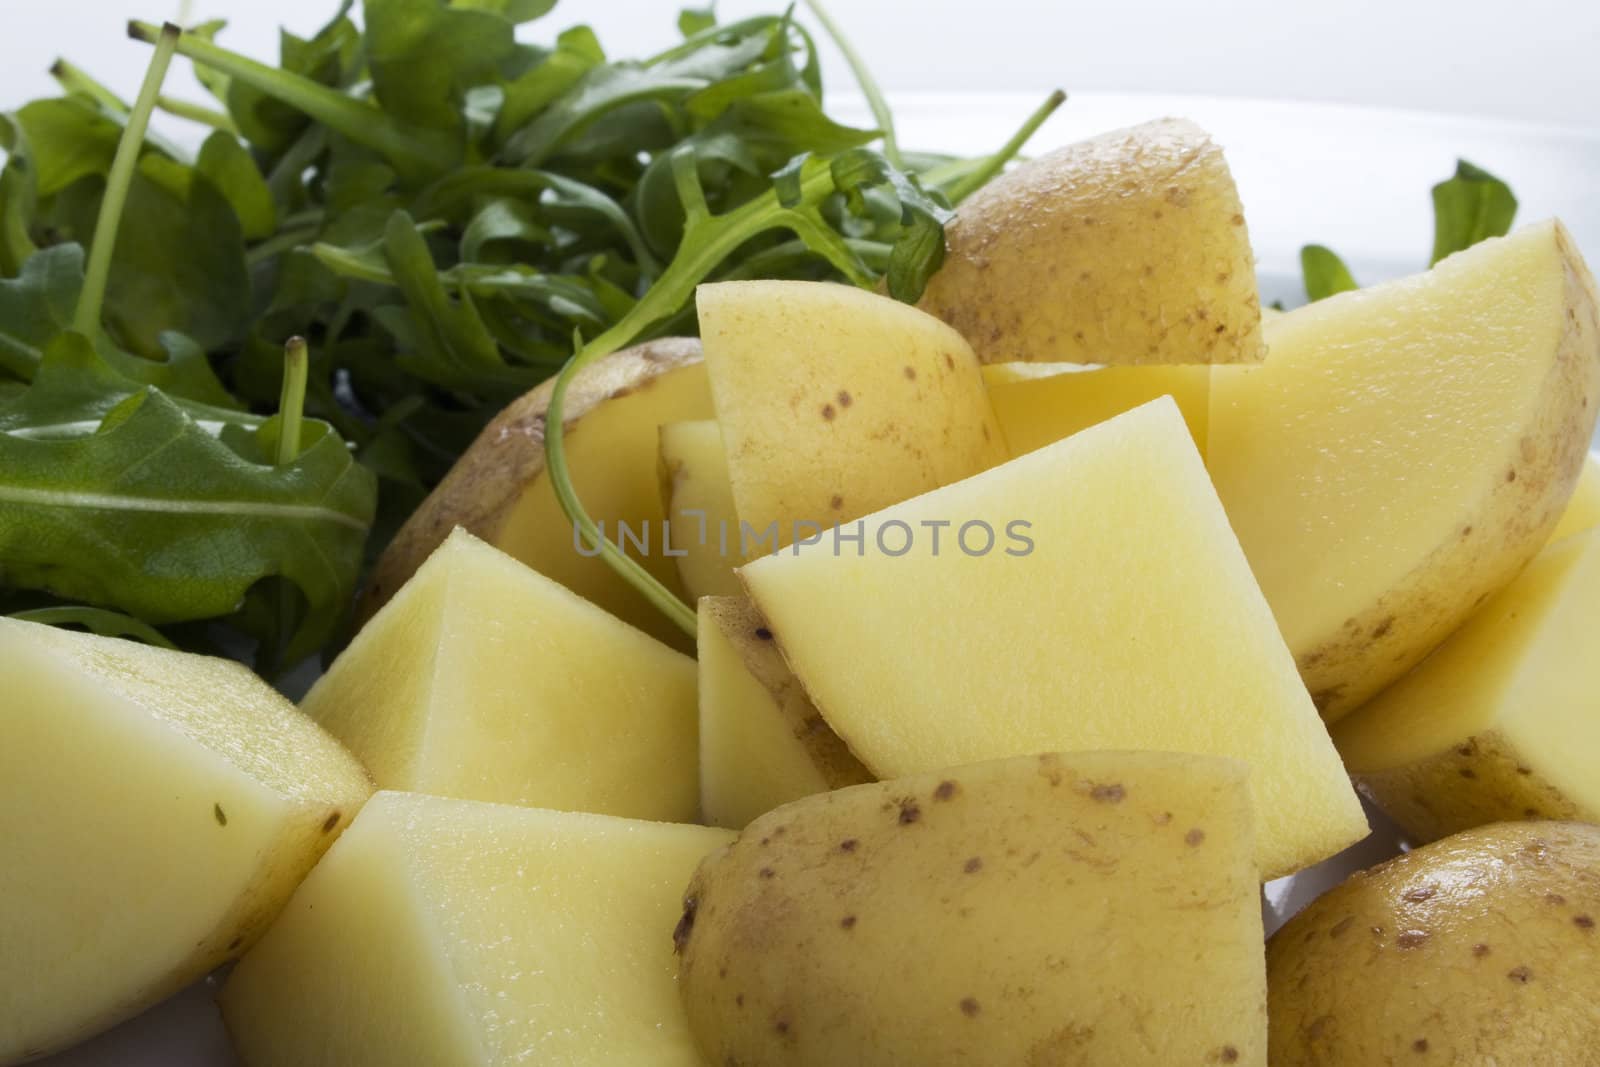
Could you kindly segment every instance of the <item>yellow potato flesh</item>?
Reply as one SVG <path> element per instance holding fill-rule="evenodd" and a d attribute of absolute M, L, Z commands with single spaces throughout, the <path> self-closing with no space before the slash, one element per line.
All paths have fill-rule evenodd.
<path fill-rule="evenodd" d="M 380 787 L 499 802 L 675 821 L 691 820 L 697 809 L 695 663 L 459 529 L 360 633 L 307 696 L 302 707 L 366 761 Z"/>
<path fill-rule="evenodd" d="M 222 994 L 223 1014 L 242 1059 L 253 1067 L 392 1067 L 401 1063 L 499 1067 L 520 1063 L 700 1067 L 677 995 L 671 935 L 683 886 L 702 857 L 729 839 L 721 830 L 382 792 L 292 899 L 277 925 L 232 974 Z"/>
<path fill-rule="evenodd" d="M 660 430 L 663 498 L 671 536 L 671 552 L 682 554 L 676 557 L 678 573 L 691 604 L 704 596 L 735 596 L 743 594 L 733 568 L 744 560 L 740 553 L 739 528 L 720 429 L 714 419 L 663 425 Z"/>
<path fill-rule="evenodd" d="M 828 539 L 747 564 L 740 573 L 794 670 L 829 723 L 870 770 L 885 778 L 959 763 L 1041 751 L 1149 748 L 1230 756 L 1252 763 L 1260 867 L 1268 878 L 1285 874 L 1332 854 L 1367 833 L 1359 804 L 1241 552 L 1174 403 L 1163 398 L 973 478 L 869 517 L 861 550 Z M 998 534 L 993 551 L 972 556 L 958 546 L 961 526 L 984 521 Z M 1030 553 L 1007 535 L 1008 523 L 1029 522 Z M 925 522 L 949 521 L 937 554 Z M 890 559 L 907 538 L 896 522 L 914 531 L 909 551 Z M 967 546 L 976 552 L 985 540 L 975 526 Z"/>
<path fill-rule="evenodd" d="M 1585 457 L 1600 396 L 1600 328 L 1592 279 L 1559 223 L 1541 223 L 1450 257 L 1426 274 L 1318 302 L 1267 323 L 1270 357 L 1261 367 L 1221 369 L 1213 378 L 1208 463 L 1228 514 L 1319 707 L 1331 721 L 1348 712 L 1414 665 L 1464 620 L 1475 604 L 1509 580 L 1544 544 L 1562 512 Z"/>
<path fill-rule="evenodd" d="M 706 597 L 699 602 L 698 668 L 699 672 L 701 811 L 707 823 L 738 829 L 768 810 L 805 796 L 872 780 L 866 771 L 823 720 L 785 664 L 763 620 L 744 597 Z"/>
<path fill-rule="evenodd" d="M 707 1063 L 804 1067 L 981 1064 L 1115 1064 L 1121 1067 L 1266 1063 L 1265 975 L 1246 768 L 1232 760 L 1147 752 L 1029 756 L 848 789 L 792 803 L 756 820 L 730 849 L 705 860 L 688 891 L 679 939 L 683 999 Z"/>
<path fill-rule="evenodd" d="M 947 257 L 918 304 L 965 335 L 984 363 L 1175 364 L 1252 362 L 1263 356 L 1253 255 L 1238 194 L 1221 149 L 1200 128 L 1184 120 L 1165 119 L 1091 138 L 1027 162 L 995 179 L 961 203 L 946 231 Z"/>
<path fill-rule="evenodd" d="M 704 285 L 696 292 L 702 339 L 739 519 L 760 536 L 771 527 L 777 541 L 746 553 L 752 556 L 982 470 L 1005 459 L 1005 446 L 986 395 L 977 360 L 962 337 L 932 317 L 891 299 L 847 286 L 811 282 L 751 281 Z"/>
<path fill-rule="evenodd" d="M 984 377 L 994 409 L 1012 455 L 1022 455 L 1164 395 L 1173 396 L 1199 449 L 1205 450 L 1211 368 L 1203 366 L 1084 367 L 1063 364 L 1009 363 L 985 366 Z"/>
<path fill-rule="evenodd" d="M 575 489 L 590 517 L 605 524 L 606 537 L 620 542 L 622 524 L 635 533 L 648 530 L 646 549 L 625 543 L 627 552 L 670 589 L 678 589 L 675 560 L 665 555 L 660 539 L 665 517 L 658 478 L 659 426 L 667 422 L 708 418 L 712 412 L 704 365 L 695 363 L 668 372 L 635 391 L 604 403 L 568 429 L 565 446 Z M 577 551 L 572 522 L 565 517 L 547 478 L 542 475 L 524 491 L 486 540 L 609 612 L 677 648 L 685 642 L 682 633 L 602 560 Z"/>
<path fill-rule="evenodd" d="M 0 737 L 0 1063 L 13 1063 L 66 1046 L 150 1006 L 231 958 L 256 939 L 310 868 L 365 802 L 371 787 L 365 772 L 346 751 L 240 664 L 0 618 L 0 675 L 6 680 Z"/>
<path fill-rule="evenodd" d="M 1596 716 L 1593 664 L 1600 661 L 1600 532 L 1591 531 L 1555 543 L 1417 668 L 1334 728 L 1333 737 L 1359 785 L 1417 840 L 1430 840 L 1485 823 L 1534 817 L 1600 820 L 1600 716 Z"/>

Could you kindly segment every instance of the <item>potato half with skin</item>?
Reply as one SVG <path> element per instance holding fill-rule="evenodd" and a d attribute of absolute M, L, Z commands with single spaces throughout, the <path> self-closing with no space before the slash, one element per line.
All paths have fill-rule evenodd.
<path fill-rule="evenodd" d="M 1553 542 L 1600 525 L 1600 456 L 1592 452 L 1585 462 L 1579 479 L 1560 521 L 1549 539 Z"/>
<path fill-rule="evenodd" d="M 1600 531 L 1590 531 L 1551 545 L 1420 665 L 1332 729 L 1333 738 L 1358 786 L 1417 841 L 1427 841 L 1480 824 L 1528 818 L 1600 819 L 1600 716 L 1597 712 L 1595 663 L 1600 662 Z"/>
<path fill-rule="evenodd" d="M 1207 463 L 1218 492 L 1317 706 L 1330 723 L 1351 711 L 1417 663 L 1539 552 L 1559 520 L 1584 462 L 1600 405 L 1600 317 L 1593 278 L 1564 227 L 1549 220 L 1451 256 L 1426 273 L 1317 302 L 1267 323 L 1271 357 L 1260 367 L 1214 369 Z"/>
<path fill-rule="evenodd" d="M 1594 1063 L 1600 1032 L 1600 828 L 1578 822 L 1495 824 L 1457 834 L 1355 875 L 1314 902 L 1273 936 L 1267 950 L 1270 1004 L 1270 1057 L 1273 1067 L 1365 1067 L 1382 1064 L 1485 1064 L 1569 1067 Z"/>
<path fill-rule="evenodd" d="M 753 822 L 734 844 L 704 860 L 689 887 L 677 936 L 681 993 L 693 1032 L 708 1063 L 791 1067 L 1093 1064 L 1144 1065 L 1265 1064 L 1265 988 L 1247 767 L 1231 760 L 1159 752 L 1022 756 L 824 794 L 781 807 Z"/>
<path fill-rule="evenodd" d="M 698 677 L 701 810 L 706 823 L 738 829 L 765 812 L 801 797 L 871 781 L 872 776 L 826 723 L 784 661 L 762 616 L 745 597 L 705 597 L 699 601 Z"/>
<path fill-rule="evenodd" d="M 692 642 L 600 558 L 579 554 L 572 530 L 545 475 L 545 422 L 554 381 L 548 381 L 512 403 L 492 421 L 398 533 L 379 560 L 360 603 L 363 622 L 386 602 L 458 525 L 627 622 L 686 652 Z M 674 559 L 663 553 L 660 539 L 664 515 L 658 479 L 658 426 L 668 422 L 711 417 L 712 408 L 698 341 L 668 337 L 605 356 L 576 376 L 567 392 L 564 415 L 568 464 L 575 487 L 588 512 L 616 542 L 619 521 L 635 532 L 649 530 L 648 551 L 624 548 L 670 590 L 680 589 Z"/>
<path fill-rule="evenodd" d="M 1251 362 L 1263 357 L 1254 261 L 1239 197 L 1221 149 L 1197 125 L 1182 119 L 1164 119 L 1101 135 L 1032 160 L 993 180 L 962 203 L 946 229 L 947 259 L 930 281 L 918 305 L 958 329 L 985 363 L 1022 361 L 1106 364 Z"/>

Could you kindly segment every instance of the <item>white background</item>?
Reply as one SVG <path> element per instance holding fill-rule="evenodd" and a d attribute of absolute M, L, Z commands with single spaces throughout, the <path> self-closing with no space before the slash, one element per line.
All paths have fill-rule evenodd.
<path fill-rule="evenodd" d="M 904 90 L 976 91 L 1069 89 L 1191 93 L 1324 101 L 1412 108 L 1596 128 L 1600 93 L 1600 3 L 1590 0 L 1193 0 L 1076 0 L 831 0 L 833 8 L 886 87 Z M 122 26 L 130 16 L 153 20 L 180 16 L 180 0 L 0 0 L 0 109 L 52 90 L 46 69 L 59 53 L 131 96 L 145 62 L 146 48 L 125 39 Z M 669 0 L 561 0 L 552 14 L 524 31 L 544 38 L 552 28 L 588 21 L 614 56 L 642 55 L 671 40 L 677 4 Z M 191 0 L 189 18 L 228 17 L 233 25 L 223 42 L 260 57 L 275 57 L 277 25 L 311 33 L 335 9 L 338 0 Z M 724 0 L 717 9 L 723 18 L 782 8 L 784 0 Z M 832 86 L 848 82 L 833 66 Z M 185 72 L 173 84 L 189 88 Z"/>

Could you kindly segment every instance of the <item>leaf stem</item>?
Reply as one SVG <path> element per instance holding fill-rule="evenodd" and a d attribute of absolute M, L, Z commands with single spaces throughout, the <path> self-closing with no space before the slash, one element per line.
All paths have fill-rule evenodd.
<path fill-rule="evenodd" d="M 670 316 L 692 296 L 695 286 L 751 237 L 774 227 L 792 225 L 797 207 L 816 204 L 835 190 L 831 170 L 822 168 L 803 178 L 797 203 L 784 209 L 774 189 L 721 216 L 704 216 L 685 231 L 680 251 L 644 297 L 614 325 L 580 348 L 555 377 L 546 415 L 546 467 L 556 497 L 568 519 L 574 523 L 588 547 L 599 552 L 603 560 L 692 638 L 698 629 L 695 612 L 605 536 L 583 506 L 572 483 L 564 449 L 564 401 L 573 377 L 597 360 L 632 343 L 653 324 Z"/>
<path fill-rule="evenodd" d="M 98 336 L 102 308 L 119 224 L 152 111 L 178 43 L 180 29 L 169 22 L 159 30 L 154 54 L 118 145 L 103 194 L 85 274 L 84 284 L 74 315 L 74 329 L 91 338 Z"/>
<path fill-rule="evenodd" d="M 58 58 L 51 67 L 49 72 L 66 91 L 83 93 L 93 99 L 103 108 L 124 115 L 129 111 L 128 105 L 109 89 L 83 70 L 65 59 Z"/>
<path fill-rule="evenodd" d="M 309 367 L 308 346 L 304 338 L 295 335 L 286 342 L 283 380 L 280 397 L 279 414 L 279 429 L 275 462 L 279 467 L 290 465 L 299 456 Z"/>
<path fill-rule="evenodd" d="M 214 129 L 238 135 L 239 131 L 232 118 L 224 112 L 163 94 L 157 98 L 157 107 L 165 113 L 210 127 Z"/>
<path fill-rule="evenodd" d="M 227 75 L 295 109 L 358 144 L 379 152 L 396 166 L 411 172 L 434 173 L 457 161 L 461 148 L 448 135 L 411 128 L 367 103 L 298 74 L 268 66 L 221 47 L 195 34 L 182 34 L 177 43 L 177 52 L 197 63 Z M 161 32 L 152 24 L 136 21 L 128 23 L 129 37 L 146 42 L 155 41 Z"/>
<path fill-rule="evenodd" d="M 101 636 L 136 638 L 146 644 L 167 649 L 176 649 L 175 645 L 158 630 L 146 622 L 123 613 L 85 605 L 60 605 L 11 613 L 10 618 L 54 626 L 80 625 Z"/>
<path fill-rule="evenodd" d="M 846 60 L 866 100 L 883 139 L 883 155 L 897 169 L 903 169 L 904 163 L 897 141 L 892 112 L 882 91 L 864 60 L 824 5 L 822 0 L 805 0 L 806 5 Z"/>
<path fill-rule="evenodd" d="M 1065 92 L 1056 88 L 1001 148 L 978 165 L 951 183 L 944 191 L 952 204 L 957 204 L 987 183 L 1010 162 L 1048 117 L 1063 104 L 1067 98 Z"/>

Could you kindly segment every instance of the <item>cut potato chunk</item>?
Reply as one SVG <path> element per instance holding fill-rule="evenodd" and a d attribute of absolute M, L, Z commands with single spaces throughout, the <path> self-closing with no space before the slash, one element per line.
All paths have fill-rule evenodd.
<path fill-rule="evenodd" d="M 794 670 L 827 720 L 867 767 L 884 778 L 967 762 L 1042 751 L 1150 748 L 1232 756 L 1252 763 L 1260 868 L 1270 879 L 1332 855 L 1367 832 L 1361 809 L 1224 515 L 1176 406 L 1165 397 L 976 477 L 869 517 L 859 546 L 825 540 L 748 564 L 740 572 Z"/>
<path fill-rule="evenodd" d="M 1259 360 L 1263 353 L 1253 255 L 1238 194 L 1222 152 L 1199 127 L 1185 120 L 1166 119 L 1108 133 L 1049 153 L 996 178 L 962 203 L 946 230 L 947 257 L 918 304 L 965 335 L 985 363 L 1024 361 L 1091 364 L 1224 363 Z"/>
<path fill-rule="evenodd" d="M 1600 456 L 1592 452 L 1585 461 L 1579 480 L 1556 528 L 1551 535 L 1551 542 L 1600 526 Z"/>
<path fill-rule="evenodd" d="M 683 999 L 707 1063 L 817 1067 L 869 1062 L 880 1067 L 967 1064 L 1265 1065 L 1266 985 L 1246 766 L 1227 759 L 1143 752 L 1028 756 L 849 789 L 796 802 L 757 819 L 733 845 L 705 860 L 689 889 L 678 933 Z"/>
<path fill-rule="evenodd" d="M 181 653 L 0 617 L 0 824 L 0 1063 L 16 1063 L 67 1046 L 147 1008 L 235 956 L 257 939 L 302 879 L 365 802 L 372 786 L 365 772 L 347 751 L 247 669 L 231 661 Z"/>
<path fill-rule="evenodd" d="M 1208 461 L 1218 492 L 1318 706 L 1330 722 L 1349 712 L 1419 661 L 1535 555 L 1555 527 L 1579 475 L 1600 406 L 1600 327 L 1593 280 L 1563 227 L 1548 221 L 1451 256 L 1426 274 L 1317 302 L 1268 323 L 1270 357 L 1262 367 L 1221 371 L 1213 379 Z"/>
<path fill-rule="evenodd" d="M 375 616 L 307 695 L 302 707 L 365 760 L 379 786 L 470 799 L 673 821 L 692 821 L 697 809 L 695 663 L 459 529 L 430 558 L 394 599 Z"/>
<path fill-rule="evenodd" d="M 1417 668 L 1334 728 L 1334 739 L 1361 788 L 1417 840 L 1430 840 L 1485 823 L 1528 818 L 1600 820 L 1600 716 L 1596 712 L 1596 662 L 1600 662 L 1600 532 L 1593 531 L 1560 541 L 1549 548 Z"/>
<path fill-rule="evenodd" d="M 677 995 L 670 935 L 682 888 L 702 857 L 729 839 L 725 831 L 382 792 L 296 894 L 266 938 L 235 970 L 222 993 L 223 1014 L 242 1059 L 252 1067 L 391 1067 L 401 1064 L 501 1067 L 517 1064 L 700 1066 Z"/>
<path fill-rule="evenodd" d="M 743 593 L 733 568 L 741 563 L 739 530 L 721 432 L 714 419 L 663 425 L 660 430 L 663 499 L 671 533 L 671 544 L 682 585 L 691 602 L 705 596 L 735 596 Z"/>
<path fill-rule="evenodd" d="M 599 557 L 583 554 L 545 474 L 545 419 L 553 383 L 547 382 L 508 406 L 482 433 L 400 531 L 380 559 L 361 601 L 364 618 L 386 603 L 458 525 L 656 638 L 688 652 L 692 646 L 683 633 Z M 622 541 L 621 524 L 646 546 L 624 543 L 624 549 L 670 589 L 679 590 L 675 561 L 663 551 L 660 539 L 664 515 L 658 476 L 658 427 L 666 422 L 710 418 L 713 409 L 698 341 L 670 338 L 642 344 L 598 360 L 575 377 L 565 399 L 566 455 L 574 486 L 586 509 L 613 542 Z"/>
<path fill-rule="evenodd" d="M 1202 455 L 1206 443 L 1211 368 L 1203 366 L 1089 367 L 1059 364 L 1008 363 L 985 366 L 984 376 L 998 421 L 1013 455 L 1021 455 L 1073 434 L 1147 402 L 1169 394 L 1174 398 Z"/>
<path fill-rule="evenodd" d="M 706 597 L 699 602 L 699 667 L 701 810 L 708 823 L 739 829 L 762 813 L 801 797 L 872 780 L 870 775 L 821 717 L 784 661 L 762 617 L 744 597 Z"/>
<path fill-rule="evenodd" d="M 703 342 L 738 515 L 758 539 L 770 529 L 774 539 L 745 553 L 751 557 L 977 472 L 1006 459 L 1005 447 L 972 350 L 958 334 L 929 315 L 883 296 L 843 285 L 790 281 L 743 281 L 700 286 L 696 297 Z"/>
<path fill-rule="evenodd" d="M 1270 1005 L 1269 1051 L 1272 1067 L 1368 1067 L 1415 1064 L 1544 1067 L 1593 1064 L 1600 1032 L 1600 828 L 1578 822 L 1492 825 L 1461 833 L 1352 876 L 1299 913 L 1270 940 L 1267 952 Z"/>

